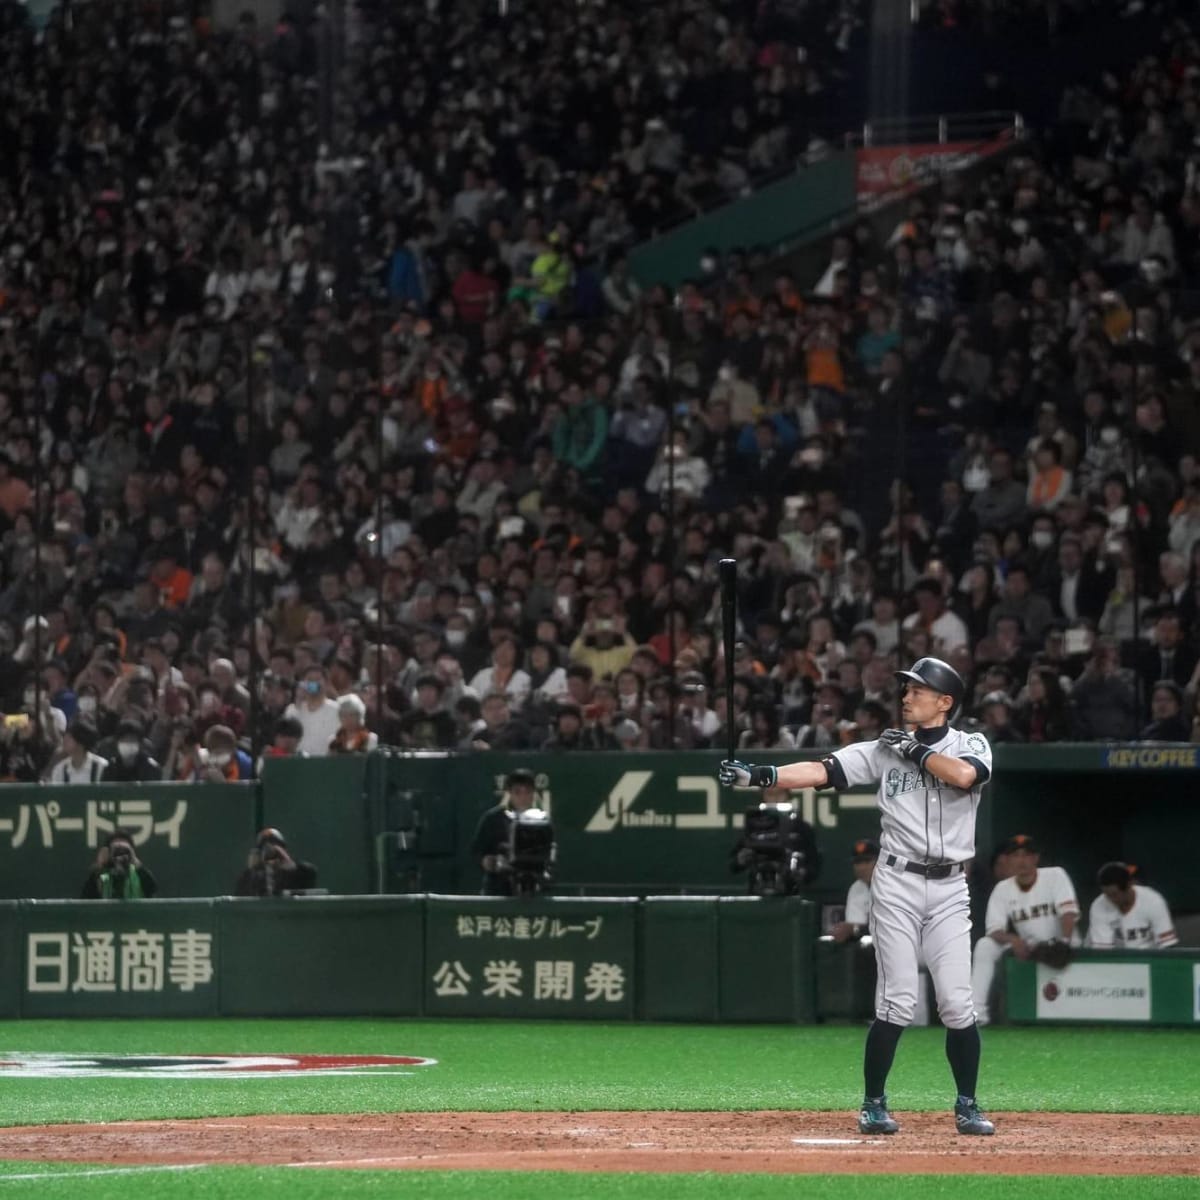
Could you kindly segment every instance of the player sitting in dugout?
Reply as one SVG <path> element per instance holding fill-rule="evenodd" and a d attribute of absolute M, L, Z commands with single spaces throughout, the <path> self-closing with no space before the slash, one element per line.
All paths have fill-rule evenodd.
<path fill-rule="evenodd" d="M 872 839 L 860 839 L 853 843 L 851 860 L 854 880 L 847 893 L 843 920 L 834 924 L 830 932 L 836 942 L 846 942 L 861 938 L 869 932 L 871 905 L 871 882 L 879 855 L 879 845 Z"/>
<path fill-rule="evenodd" d="M 152 872 L 137 858 L 132 831 L 118 828 L 112 832 L 98 850 L 94 867 L 85 882 L 81 894 L 83 899 L 144 899 L 153 897 L 159 888 Z"/>
<path fill-rule="evenodd" d="M 1093 901 L 1089 911 L 1087 946 L 1094 949 L 1119 949 L 1143 951 L 1167 948 L 1178 944 L 1179 939 L 1165 898 L 1153 888 L 1133 882 L 1137 867 L 1121 862 L 1109 862 L 1098 871 L 1097 884 L 1102 893 Z"/>
<path fill-rule="evenodd" d="M 1061 867 L 1041 867 L 1039 848 L 1030 836 L 1018 833 L 1002 844 L 999 852 L 1006 857 L 1011 874 L 996 884 L 987 903 L 984 934 L 973 948 L 972 987 L 978 1024 L 985 1025 L 991 1021 L 990 996 L 998 963 L 1010 952 L 1020 959 L 1034 958 L 1056 966 L 1065 966 L 1069 958 L 1069 946 L 1078 942 L 1079 909 L 1074 887 L 1066 872 Z"/>

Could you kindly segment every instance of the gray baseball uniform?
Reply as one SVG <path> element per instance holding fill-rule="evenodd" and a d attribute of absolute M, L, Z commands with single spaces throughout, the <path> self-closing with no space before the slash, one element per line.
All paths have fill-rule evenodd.
<path fill-rule="evenodd" d="M 881 815 L 880 855 L 871 884 L 872 910 L 870 927 L 875 946 L 878 973 L 876 1012 L 879 1019 L 899 1026 L 912 1023 L 917 1000 L 919 967 L 923 958 L 933 980 L 941 1020 L 949 1029 L 965 1028 L 975 1022 L 971 984 L 971 927 L 966 869 L 975 852 L 975 820 L 982 789 L 991 774 L 991 750 L 984 736 L 944 726 L 920 731 L 916 736 L 938 754 L 963 759 L 976 767 L 976 781 L 969 790 L 959 789 L 923 771 L 882 741 L 854 744 L 833 752 L 829 784 L 839 789 L 878 782 L 877 800 Z"/>

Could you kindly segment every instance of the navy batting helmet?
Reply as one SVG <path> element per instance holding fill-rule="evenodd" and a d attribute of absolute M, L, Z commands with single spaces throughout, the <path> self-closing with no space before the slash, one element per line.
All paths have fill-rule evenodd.
<path fill-rule="evenodd" d="M 956 670 L 947 663 L 939 659 L 931 657 L 924 657 L 915 662 L 910 670 L 894 672 L 895 676 L 902 684 L 914 684 L 927 687 L 952 697 L 953 709 L 957 709 L 963 698 L 965 690 L 964 682 Z"/>

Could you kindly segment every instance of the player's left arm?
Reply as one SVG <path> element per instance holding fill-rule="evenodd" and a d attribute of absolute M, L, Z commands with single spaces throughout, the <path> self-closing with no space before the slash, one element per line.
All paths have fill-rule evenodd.
<path fill-rule="evenodd" d="M 991 749 L 985 738 L 980 734 L 972 733 L 961 742 L 954 753 L 941 753 L 922 743 L 913 735 L 902 730 L 887 730 L 881 736 L 880 740 L 917 765 L 925 772 L 959 790 L 968 791 L 987 782 L 991 773 Z"/>
<path fill-rule="evenodd" d="M 969 759 L 945 754 L 935 753 L 929 756 L 922 765 L 926 772 L 958 789 L 966 791 L 971 789 L 979 782 L 986 781 L 986 775 L 980 780 L 981 772 L 979 764 Z"/>

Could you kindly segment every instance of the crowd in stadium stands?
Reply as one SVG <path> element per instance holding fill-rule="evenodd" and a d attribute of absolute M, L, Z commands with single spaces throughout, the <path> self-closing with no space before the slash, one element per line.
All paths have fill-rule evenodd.
<path fill-rule="evenodd" d="M 263 757 L 400 747 L 598 749 L 724 746 L 725 728 L 715 562 L 739 557 L 742 635 L 733 672 L 743 747 L 835 746 L 895 723 L 893 665 L 931 652 L 950 660 L 970 682 L 965 715 L 997 740 L 1200 739 L 1195 631 L 1200 578 L 1200 207 L 1200 45 L 1189 26 L 1169 24 L 1158 56 L 1066 92 L 1058 124 L 969 185 L 951 176 L 880 239 L 865 222 L 833 240 L 828 265 L 809 279 L 761 271 L 752 254 L 709 255 L 679 292 L 634 283 L 622 252 L 646 232 L 743 190 L 754 175 L 797 160 L 804 128 L 860 18 L 847 0 L 792 7 L 700 4 L 516 5 L 508 22 L 468 4 L 358 6 L 331 86 L 328 43 L 301 21 L 225 34 L 132 5 L 75 5 L 35 37 L 22 5 L 0 0 L 0 647 L 4 662 L 0 776 L 59 781 L 248 778 Z M 332 130 L 338 154 L 321 160 L 321 132 Z"/>
<path fill-rule="evenodd" d="M 1093 20 L 1114 14 L 1129 18 L 1149 10 L 1173 12 L 1175 0 L 917 0 L 915 21 L 920 28 L 953 32 L 964 29 L 975 30 L 988 34 L 1020 35 L 1031 38 L 1053 38 Z"/>

